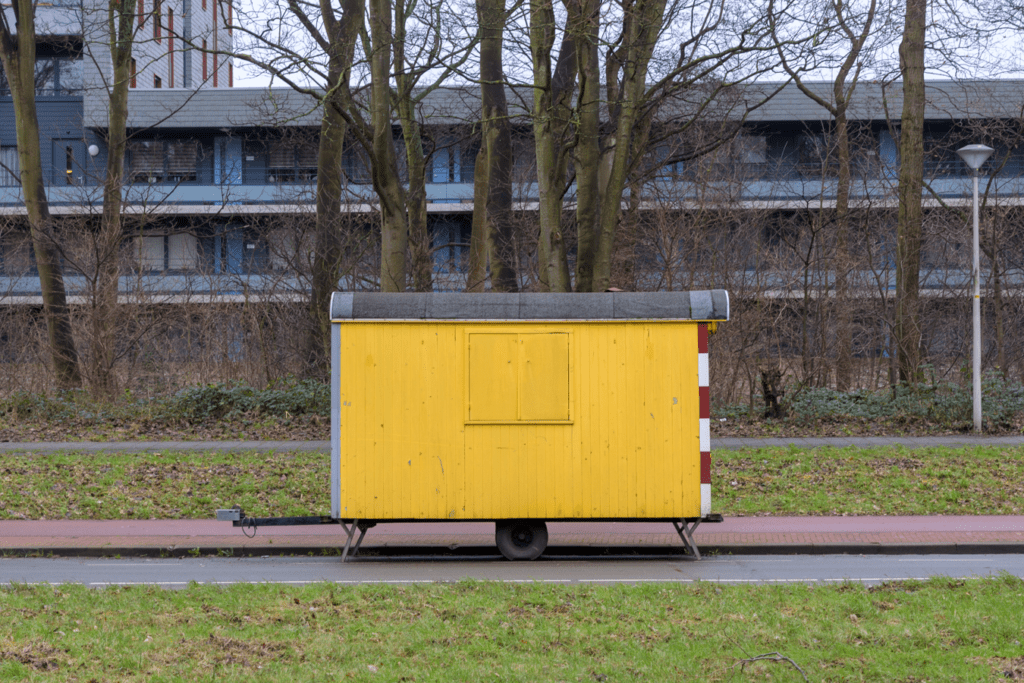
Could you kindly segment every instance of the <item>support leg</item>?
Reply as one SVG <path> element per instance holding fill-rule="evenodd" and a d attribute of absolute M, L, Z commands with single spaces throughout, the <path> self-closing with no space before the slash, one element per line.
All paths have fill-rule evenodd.
<path fill-rule="evenodd" d="M 352 545 L 353 537 L 358 527 L 358 520 L 354 520 L 351 524 L 340 523 L 345 531 L 347 538 L 342 555 L 342 562 L 346 561 L 351 547 Z M 360 536 L 360 541 L 362 540 Z"/>
<path fill-rule="evenodd" d="M 365 537 L 367 530 L 375 524 L 370 524 L 368 525 L 358 525 L 360 533 L 352 550 L 352 555 L 354 556 L 358 554 L 360 547 L 362 542 Z"/>
<path fill-rule="evenodd" d="M 692 555 L 696 560 L 701 558 L 700 552 L 693 538 L 693 534 L 702 521 L 698 519 L 688 525 L 686 520 L 674 521 L 672 523 L 684 544 L 687 554 Z"/>

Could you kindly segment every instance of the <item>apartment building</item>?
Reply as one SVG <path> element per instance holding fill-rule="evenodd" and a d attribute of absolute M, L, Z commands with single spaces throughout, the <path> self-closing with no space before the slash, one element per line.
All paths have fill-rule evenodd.
<path fill-rule="evenodd" d="M 223 0 L 139 0 L 139 22 L 129 103 L 129 142 L 124 190 L 131 228 L 130 268 L 124 278 L 124 292 L 161 293 L 167 301 L 185 291 L 221 297 L 257 293 L 269 283 L 287 281 L 288 259 L 303 247 L 282 237 L 280 218 L 309 216 L 313 210 L 319 113 L 315 100 L 287 89 L 234 88 L 233 62 L 215 52 L 230 50 L 233 37 L 221 21 L 234 10 Z M 691 159 L 685 139 L 666 138 L 649 150 L 648 174 L 638 186 L 641 210 L 668 207 L 676 211 L 755 208 L 781 212 L 814 211 L 834 205 L 837 186 L 835 159 L 829 152 L 830 116 L 792 84 L 768 101 L 737 119 L 738 134 L 712 153 Z M 38 99 L 47 189 L 53 213 L 67 220 L 94 221 L 101 211 L 101 185 L 106 161 L 107 93 L 111 69 L 100 37 L 104 17 L 85 6 L 41 6 Z M 970 179 L 955 153 L 955 139 L 973 143 L 987 121 L 1004 131 L 988 169 L 995 174 L 988 196 L 1006 205 L 1020 203 L 1024 152 L 1009 133 L 1020 128 L 1024 82 L 1016 81 L 930 82 L 926 148 L 927 201 L 933 205 L 962 203 Z M 426 193 L 439 288 L 458 288 L 468 245 L 473 204 L 475 89 L 438 89 L 421 105 L 429 163 Z M 898 123 L 891 113 L 901 111 L 899 84 L 862 83 L 850 112 L 855 142 L 854 206 L 871 209 L 894 208 Z M 22 213 L 11 99 L 0 89 L 0 210 L 8 219 L 0 240 L 0 299 L 27 304 L 38 304 L 38 283 L 18 216 Z M 515 150 L 514 189 L 517 206 L 527 216 L 537 200 L 530 122 L 526 110 L 513 111 Z M 376 209 L 366 163 L 357 146 L 347 148 L 342 168 L 347 216 L 368 226 Z M 72 299 L 83 285 L 69 268 L 68 286 Z M 764 88 L 751 87 L 737 95 L 757 102 Z M 827 98 L 831 86 L 823 83 L 813 86 Z M 301 278 L 289 284 L 298 293 Z"/>

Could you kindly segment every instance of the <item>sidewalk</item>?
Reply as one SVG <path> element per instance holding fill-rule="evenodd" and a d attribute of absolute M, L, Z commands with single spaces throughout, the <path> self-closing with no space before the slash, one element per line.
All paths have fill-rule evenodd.
<path fill-rule="evenodd" d="M 212 450 L 232 452 L 330 452 L 330 441 L 226 441 L 59 442 L 0 442 L 0 455 L 26 452 L 49 453 L 62 451 L 91 452 L 153 452 L 176 451 L 208 451 Z M 1024 445 L 1024 435 L 1012 436 L 988 436 L 959 435 L 955 436 L 898 437 L 784 437 L 762 438 L 732 437 L 712 437 L 712 449 L 727 449 L 781 447 L 809 448 L 826 446 L 839 447 L 855 446 L 862 447 L 875 447 L 901 445 L 911 448 L 920 448 L 940 446 L 960 447 L 965 446 L 1013 446 Z"/>
<path fill-rule="evenodd" d="M 932 517 L 768 517 L 728 518 L 722 523 L 700 525 L 695 538 L 703 554 L 843 554 L 1024 553 L 1024 516 Z M 245 536 L 240 528 L 212 520 L 32 521 L 0 521 L 0 555 L 49 554 L 64 556 L 185 556 L 196 553 L 229 555 L 336 554 L 344 543 L 343 529 L 336 525 L 260 528 L 252 539 Z M 682 544 L 669 523 L 550 522 L 548 556 L 573 555 L 682 553 Z M 458 555 L 496 555 L 492 522 L 382 523 L 368 531 L 360 554 L 393 556 L 447 552 Z"/>

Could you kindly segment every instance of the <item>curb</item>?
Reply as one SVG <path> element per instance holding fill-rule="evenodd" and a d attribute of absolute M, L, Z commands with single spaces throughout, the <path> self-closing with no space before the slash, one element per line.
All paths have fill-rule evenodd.
<path fill-rule="evenodd" d="M 1009 554 L 1024 554 L 1024 542 L 982 542 L 978 543 L 945 543 L 889 544 L 868 543 L 720 544 L 699 545 L 702 555 L 858 555 Z M 296 545 L 272 547 L 218 546 L 174 547 L 142 546 L 64 547 L 21 547 L 0 549 L 0 558 L 14 557 L 159 558 L 219 557 L 232 558 L 294 556 L 302 555 L 340 557 L 342 547 L 333 545 Z M 622 546 L 566 545 L 548 547 L 542 556 L 549 559 L 592 558 L 622 559 L 627 557 L 646 558 L 685 558 L 682 545 L 662 546 Z M 441 546 L 437 545 L 363 547 L 356 559 L 397 558 L 437 559 L 474 557 L 501 558 L 497 548 L 492 545 Z"/>

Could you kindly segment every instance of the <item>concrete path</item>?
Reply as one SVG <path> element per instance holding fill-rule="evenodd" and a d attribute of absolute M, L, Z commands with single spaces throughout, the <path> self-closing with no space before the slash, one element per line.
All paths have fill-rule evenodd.
<path fill-rule="evenodd" d="M 702 524 L 694 535 L 702 552 L 723 554 L 1024 553 L 1024 516 L 995 516 L 932 517 L 731 517 L 718 524 Z M 0 553 L 8 555 L 47 554 L 66 556 L 182 556 L 196 553 L 229 555 L 334 554 L 345 543 L 342 529 L 336 525 L 259 528 L 251 539 L 227 522 L 212 520 L 185 520 L 57 521 L 0 521 Z M 589 555 L 609 553 L 658 554 L 682 552 L 681 542 L 669 523 L 549 522 L 549 555 Z M 493 522 L 438 523 L 383 523 L 369 530 L 363 544 L 364 554 L 402 555 L 453 552 L 460 555 L 495 554 Z"/>
<path fill-rule="evenodd" d="M 205 451 L 209 450 L 275 452 L 281 451 L 330 452 L 330 441 L 138 441 L 134 442 L 0 442 L 0 454 L 31 452 L 46 453 L 65 451 L 98 453 L 105 452 Z M 844 447 L 848 446 L 871 447 L 903 445 L 909 448 L 919 448 L 939 446 L 1013 446 L 1024 445 L 1024 436 L 983 436 L 964 435 L 960 436 L 890 437 L 778 437 L 772 438 L 712 437 L 712 449 L 727 449 L 781 447 L 813 448 L 823 446 Z"/>

